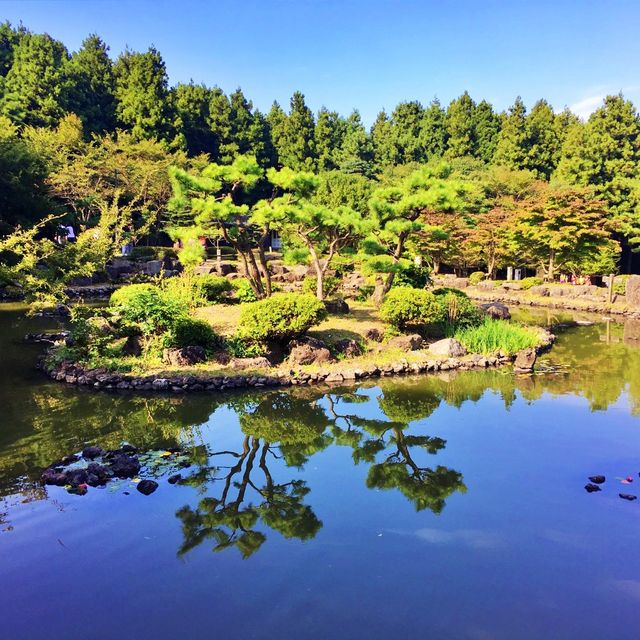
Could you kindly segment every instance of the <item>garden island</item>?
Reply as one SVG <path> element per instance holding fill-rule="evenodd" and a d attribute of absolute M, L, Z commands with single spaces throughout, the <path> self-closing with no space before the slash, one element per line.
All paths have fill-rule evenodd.
<path fill-rule="evenodd" d="M 257 7 L 187 3 L 179 17 L 161 3 L 118 3 L 86 3 L 86 18 L 63 1 L 37 3 L 0 24 L 0 541 L 6 585 L 0 600 L 3 630 L 11 640 L 212 637 L 307 639 L 412 638 L 631 638 L 636 627 L 640 563 L 633 554 L 640 465 L 640 119 L 632 80 L 565 108 L 551 77 L 576 78 L 585 61 L 547 77 L 548 99 L 531 98 L 536 74 L 521 84 L 536 11 L 514 7 L 520 18 L 503 29 L 507 11 L 412 7 L 410 24 L 384 1 L 364 4 L 356 21 L 351 3 L 296 3 Z M 638 23 L 614 8 L 598 11 L 598 28 L 572 7 L 557 6 L 588 34 L 624 44 L 623 25 Z M 423 74 L 443 54 L 447 69 L 469 72 L 469 87 L 486 86 L 491 102 L 440 75 L 441 90 Z M 490 83 L 509 59 L 520 61 L 507 98 Z M 457 24 L 473 14 L 475 26 L 441 40 L 438 18 Z M 538 32 L 535 55 L 540 63 L 554 27 L 547 19 Z M 476 68 L 488 45 L 476 33 L 491 34 L 499 57 Z M 404 92 L 394 82 L 409 68 L 415 75 Z M 364 89 L 374 65 L 378 95 Z M 82 26 L 96 20 L 106 40 Z M 595 79 L 599 61 L 583 50 Z"/>

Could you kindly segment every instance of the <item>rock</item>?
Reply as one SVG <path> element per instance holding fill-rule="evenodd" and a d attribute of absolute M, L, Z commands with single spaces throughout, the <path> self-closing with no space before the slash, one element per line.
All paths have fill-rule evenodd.
<path fill-rule="evenodd" d="M 268 368 L 272 366 L 269 360 L 265 357 L 254 357 L 250 358 L 235 358 L 230 361 L 230 368 L 240 370 L 245 369 Z"/>
<path fill-rule="evenodd" d="M 535 285 L 529 289 L 531 294 L 543 297 L 549 297 L 550 293 L 549 287 L 544 285 Z"/>
<path fill-rule="evenodd" d="M 325 300 L 324 303 L 326 309 L 328 313 L 333 314 L 345 314 L 349 313 L 350 309 L 348 304 L 344 300 L 340 299 L 334 300 Z"/>
<path fill-rule="evenodd" d="M 347 358 L 351 358 L 359 356 L 362 354 L 362 349 L 359 343 L 355 340 L 346 338 L 339 341 L 334 345 L 334 349 L 336 353 L 340 354 Z"/>
<path fill-rule="evenodd" d="M 103 455 L 105 451 L 101 447 L 97 446 L 91 446 L 85 447 L 82 451 L 82 456 L 87 459 L 91 459 L 92 460 Z"/>
<path fill-rule="evenodd" d="M 406 352 L 418 350 L 422 347 L 423 341 L 422 337 L 417 334 L 407 335 L 397 336 L 389 340 L 387 344 L 388 348 L 395 348 Z"/>
<path fill-rule="evenodd" d="M 170 387 L 170 383 L 169 379 L 163 378 L 157 378 L 152 381 L 152 387 L 157 390 L 166 390 Z"/>
<path fill-rule="evenodd" d="M 510 312 L 507 306 L 500 302 L 491 302 L 493 303 L 483 304 L 479 307 L 490 317 L 494 319 L 509 319 L 511 316 Z"/>
<path fill-rule="evenodd" d="M 44 485 L 64 486 L 67 482 L 65 473 L 57 471 L 51 468 L 46 468 L 43 472 L 41 476 L 41 480 Z"/>
<path fill-rule="evenodd" d="M 74 454 L 70 454 L 62 458 L 62 463 L 66 465 L 69 465 L 73 463 L 78 461 L 80 458 L 80 456 Z"/>
<path fill-rule="evenodd" d="M 113 475 L 122 478 L 130 478 L 136 476 L 140 469 L 140 462 L 135 458 L 122 453 L 116 453 L 110 463 L 109 466 Z"/>
<path fill-rule="evenodd" d="M 626 288 L 626 293 L 625 293 L 627 304 L 636 307 L 640 307 L 640 275 L 630 275 L 627 281 Z"/>
<path fill-rule="evenodd" d="M 88 492 L 88 488 L 86 484 L 81 484 L 76 486 L 72 486 L 66 491 L 70 494 L 79 495 L 84 495 Z"/>
<path fill-rule="evenodd" d="M 107 320 L 107 319 L 101 316 L 93 316 L 95 317 L 89 318 L 88 323 L 97 334 L 101 336 L 108 336 L 114 334 L 114 329 Z"/>
<path fill-rule="evenodd" d="M 182 478 L 181 474 L 176 474 L 171 476 L 167 479 L 168 483 L 173 485 L 174 484 L 178 483 Z"/>
<path fill-rule="evenodd" d="M 144 263 L 143 268 L 143 272 L 151 276 L 155 276 L 160 274 L 163 269 L 163 260 L 151 260 Z"/>
<path fill-rule="evenodd" d="M 88 473 L 87 483 L 91 486 L 96 486 L 100 485 L 105 484 L 110 477 L 109 469 L 106 466 L 95 463 L 90 463 L 87 467 L 87 475 Z"/>
<path fill-rule="evenodd" d="M 78 468 L 76 469 L 70 469 L 65 472 L 66 484 L 76 486 L 87 483 L 88 475 L 87 470 Z"/>
<path fill-rule="evenodd" d="M 304 336 L 301 338 L 290 342 L 288 346 L 290 351 L 288 360 L 291 365 L 299 365 L 322 364 L 333 361 L 331 354 L 325 343 L 309 336 Z"/>
<path fill-rule="evenodd" d="M 173 366 L 190 366 L 206 360 L 206 353 L 204 348 L 199 346 L 187 346 L 180 348 L 167 348 L 163 349 L 163 360 L 164 362 Z"/>
<path fill-rule="evenodd" d="M 435 355 L 450 357 L 459 357 L 466 354 L 466 349 L 461 344 L 461 343 L 453 338 L 445 338 L 429 345 L 429 351 Z"/>
<path fill-rule="evenodd" d="M 138 357 L 142 354 L 142 340 L 141 336 L 134 335 L 127 338 L 122 348 L 123 355 Z"/>
<path fill-rule="evenodd" d="M 136 487 L 138 491 L 144 495 L 149 495 L 155 491 L 159 486 L 157 482 L 152 480 L 145 479 L 139 482 Z"/>
<path fill-rule="evenodd" d="M 585 486 L 585 490 L 589 493 L 600 491 L 601 491 L 601 487 L 596 484 L 592 484 L 590 483 L 586 485 Z"/>
<path fill-rule="evenodd" d="M 383 332 L 379 329 L 375 327 L 373 327 L 366 330 L 363 336 L 368 340 L 375 342 L 381 342 L 384 336 Z"/>
<path fill-rule="evenodd" d="M 325 382 L 330 383 L 336 383 L 343 382 L 344 378 L 342 374 L 337 372 L 333 372 L 326 376 L 325 381 Z"/>
<path fill-rule="evenodd" d="M 533 371 L 537 356 L 536 352 L 534 348 L 527 348 L 519 351 L 514 362 L 514 373 L 529 373 Z"/>
<path fill-rule="evenodd" d="M 120 451 L 130 454 L 135 453 L 137 453 L 137 448 L 129 443 L 125 443 L 120 447 Z"/>
<path fill-rule="evenodd" d="M 593 483 L 597 484 L 601 484 L 605 482 L 605 476 L 601 475 L 596 475 L 588 477 L 590 478 L 588 479 Z"/>
<path fill-rule="evenodd" d="M 632 501 L 636 500 L 637 498 L 637 496 L 630 494 L 623 493 L 619 493 L 619 497 L 625 500 Z"/>

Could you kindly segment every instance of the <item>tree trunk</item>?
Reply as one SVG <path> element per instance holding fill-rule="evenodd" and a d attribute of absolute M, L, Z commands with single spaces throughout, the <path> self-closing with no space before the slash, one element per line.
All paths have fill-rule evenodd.
<path fill-rule="evenodd" d="M 547 273 L 548 281 L 553 282 L 554 278 L 555 260 L 555 249 L 550 249 L 549 259 Z"/>
<path fill-rule="evenodd" d="M 270 233 L 269 228 L 265 229 L 258 245 L 258 252 L 260 265 L 262 268 L 262 272 L 265 282 L 265 292 L 267 297 L 272 296 L 272 288 L 271 277 L 266 256 L 266 245 L 269 239 Z"/>
<path fill-rule="evenodd" d="M 404 248 L 405 241 L 407 236 L 406 232 L 402 232 L 398 237 L 397 245 L 392 255 L 393 261 L 396 265 L 398 263 L 402 255 Z M 387 275 L 385 280 L 382 292 L 383 296 L 388 293 L 392 286 L 395 275 L 396 273 L 392 272 Z"/>

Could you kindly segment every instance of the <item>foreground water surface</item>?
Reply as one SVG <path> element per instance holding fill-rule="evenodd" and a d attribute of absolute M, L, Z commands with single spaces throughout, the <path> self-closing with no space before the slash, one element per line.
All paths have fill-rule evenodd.
<path fill-rule="evenodd" d="M 384 380 L 358 386 L 179 397 L 141 397 L 90 392 L 49 382 L 32 369 L 39 348 L 20 344 L 23 334 L 56 323 L 25 319 L 20 308 L 0 305 L 0 491 L 0 636 L 12 640 L 67 639 L 277 638 L 281 639 L 358 638 L 636 638 L 640 603 L 640 559 L 638 549 L 640 503 L 620 500 L 618 493 L 640 493 L 640 347 L 638 323 L 617 324 L 600 319 L 592 326 L 560 326 L 558 343 L 533 377 L 514 377 L 509 370 L 477 371 Z M 182 484 L 170 485 L 161 475 L 157 492 L 144 497 L 129 480 L 79 496 L 38 483 L 40 470 L 53 461 L 90 443 L 114 448 L 124 441 L 149 450 L 183 446 L 193 462 Z M 598 473 L 608 477 L 601 493 L 585 493 L 586 476 Z M 568 318 L 540 313 L 528 321 L 567 324 Z M 636 482 L 624 485 L 618 480 L 630 475 Z"/>

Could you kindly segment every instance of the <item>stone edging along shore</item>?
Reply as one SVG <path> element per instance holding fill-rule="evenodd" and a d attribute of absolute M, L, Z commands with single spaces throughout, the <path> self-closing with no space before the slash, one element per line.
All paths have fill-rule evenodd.
<path fill-rule="evenodd" d="M 425 352 L 424 360 L 409 362 L 404 358 L 395 363 L 378 366 L 374 364 L 361 367 L 356 366 L 338 371 L 322 370 L 315 372 L 293 369 L 288 372 L 281 370 L 274 374 L 225 375 L 174 375 L 167 377 L 148 375 L 137 376 L 110 372 L 104 369 L 87 369 L 80 365 L 66 361 L 53 367 L 44 360 L 38 365 L 52 379 L 59 382 L 100 390 L 125 390 L 139 392 L 158 392 L 179 394 L 194 392 L 215 392 L 230 389 L 285 387 L 296 385 L 329 384 L 349 383 L 357 380 L 402 375 L 414 375 L 429 372 L 481 369 L 509 364 L 515 360 L 515 356 L 486 356 L 475 354 L 438 360 L 431 357 Z M 538 354 L 549 348 L 555 340 L 555 336 L 546 331 L 546 338 L 535 350 Z"/>

